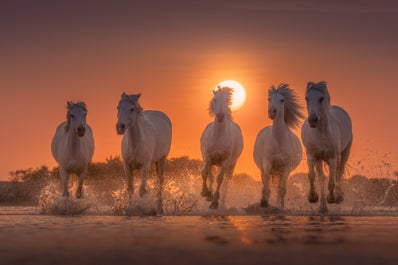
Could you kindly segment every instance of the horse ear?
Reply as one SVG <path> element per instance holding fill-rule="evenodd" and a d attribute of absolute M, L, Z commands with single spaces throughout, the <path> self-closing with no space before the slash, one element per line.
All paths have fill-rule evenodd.
<path fill-rule="evenodd" d="M 73 102 L 71 101 L 67 101 L 67 108 L 71 108 L 73 106 Z"/>
<path fill-rule="evenodd" d="M 132 100 L 137 101 L 138 101 L 141 96 L 141 93 L 137 93 L 139 94 L 133 94 L 129 96 L 132 98 Z"/>

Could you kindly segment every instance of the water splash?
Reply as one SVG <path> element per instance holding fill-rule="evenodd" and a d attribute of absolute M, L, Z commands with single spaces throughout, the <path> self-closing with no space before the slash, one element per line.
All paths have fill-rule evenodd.
<path fill-rule="evenodd" d="M 156 201 L 154 195 L 152 191 L 150 191 L 142 197 L 138 196 L 137 193 L 130 195 L 127 191 L 126 186 L 121 189 L 113 192 L 114 203 L 111 208 L 111 212 L 115 215 L 141 216 L 152 215 L 157 215 L 157 210 Z"/>
<path fill-rule="evenodd" d="M 89 200 L 85 199 L 75 199 L 71 197 L 63 197 L 60 191 L 59 183 L 51 182 L 46 186 L 44 187 L 38 197 L 39 206 L 41 214 L 64 215 L 78 215 L 83 213 L 91 207 Z M 82 190 L 86 190 L 85 185 Z M 74 188 L 72 185 L 72 190 L 76 190 Z"/>

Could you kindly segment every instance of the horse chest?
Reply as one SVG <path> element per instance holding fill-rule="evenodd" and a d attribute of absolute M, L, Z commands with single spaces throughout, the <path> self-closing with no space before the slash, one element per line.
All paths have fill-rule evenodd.
<path fill-rule="evenodd" d="M 63 165 L 65 169 L 69 172 L 73 173 L 77 173 L 81 172 L 85 167 L 86 169 L 87 163 L 86 164 L 85 161 L 74 159 L 70 159 Z"/>
<path fill-rule="evenodd" d="M 323 160 L 328 160 L 333 157 L 335 156 L 335 150 L 333 146 L 326 144 L 322 144 L 324 145 L 319 145 L 314 147 L 314 151 L 313 153 L 315 158 Z"/>
<path fill-rule="evenodd" d="M 227 149 L 226 147 L 222 148 L 215 146 L 209 150 L 208 154 L 212 163 L 212 164 L 219 165 L 225 160 L 229 158 L 231 151 L 229 147 Z"/>

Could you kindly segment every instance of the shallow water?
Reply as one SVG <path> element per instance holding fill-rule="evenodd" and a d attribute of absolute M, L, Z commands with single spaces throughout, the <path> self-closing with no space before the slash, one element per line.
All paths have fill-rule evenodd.
<path fill-rule="evenodd" d="M 47 215 L 41 215 L 39 207 L 0 207 L 0 256 L 1 264 L 183 264 L 349 264 L 396 264 L 398 257 L 398 216 L 308 216 L 274 215 L 182 216 L 170 216 L 134 217 L 90 214 L 70 217 Z"/>

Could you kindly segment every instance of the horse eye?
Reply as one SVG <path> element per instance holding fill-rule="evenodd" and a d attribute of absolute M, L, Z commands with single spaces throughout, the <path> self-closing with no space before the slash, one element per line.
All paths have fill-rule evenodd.
<path fill-rule="evenodd" d="M 324 98 L 322 96 L 319 100 L 320 103 L 323 102 Z"/>
<path fill-rule="evenodd" d="M 134 110 L 134 108 L 131 108 L 130 111 L 133 112 Z"/>
<path fill-rule="evenodd" d="M 282 99 L 279 101 L 283 103 L 283 102 L 286 100 Z"/>
<path fill-rule="evenodd" d="M 308 103 L 308 98 L 306 97 L 305 98 L 305 99 Z"/>
<path fill-rule="evenodd" d="M 72 114 L 70 114 L 70 118 L 74 118 L 74 115 Z"/>

